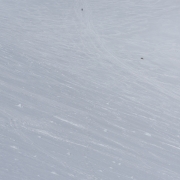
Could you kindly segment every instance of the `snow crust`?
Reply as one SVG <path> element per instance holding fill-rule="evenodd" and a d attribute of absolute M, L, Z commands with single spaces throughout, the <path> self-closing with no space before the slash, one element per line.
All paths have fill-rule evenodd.
<path fill-rule="evenodd" d="M 180 50 L 180 2 L 176 0 L 88 0 L 46 0 L 42 1 L 32 0 L 2 0 L 0 4 L 0 149 L 0 180 L 115 180 L 180 180 Z"/>

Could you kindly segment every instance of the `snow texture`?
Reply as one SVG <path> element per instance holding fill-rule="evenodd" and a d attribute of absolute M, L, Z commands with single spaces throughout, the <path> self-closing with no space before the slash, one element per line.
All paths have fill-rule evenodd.
<path fill-rule="evenodd" d="M 1 0 L 0 5 L 0 150 L 0 180 L 7 180 L 180 180 L 180 50 L 180 2 L 176 0 L 46 0 L 42 1 L 34 0 Z"/>

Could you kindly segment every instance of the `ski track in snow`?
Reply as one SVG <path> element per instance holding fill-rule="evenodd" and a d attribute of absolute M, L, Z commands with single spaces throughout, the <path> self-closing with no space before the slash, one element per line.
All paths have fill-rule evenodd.
<path fill-rule="evenodd" d="M 180 55 L 178 51 L 179 47 L 179 2 L 167 0 L 136 1 L 114 0 L 110 1 L 78 0 L 63 1 L 47 0 L 43 2 L 31 1 L 21 1 L 15 2 L 11 0 L 2 2 L 0 6 L 0 18 L 1 22 L 0 33 L 0 153 L 0 175 L 2 180 L 39 179 L 67 180 L 71 179 L 78 180 L 132 180 L 153 180 L 165 180 L 180 179 L 180 122 L 180 115 L 179 111 L 180 105 L 180 74 L 178 70 Z"/>

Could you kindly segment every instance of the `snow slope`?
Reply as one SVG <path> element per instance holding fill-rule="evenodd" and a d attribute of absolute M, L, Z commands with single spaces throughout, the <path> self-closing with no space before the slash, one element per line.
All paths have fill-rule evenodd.
<path fill-rule="evenodd" d="M 0 137 L 0 179 L 5 180 L 115 180 L 180 180 L 180 74 L 179 70 L 180 64 L 180 3 L 176 0 L 91 0 L 46 0 L 42 1 L 30 0 L 1 0 L 0 7 Z"/>

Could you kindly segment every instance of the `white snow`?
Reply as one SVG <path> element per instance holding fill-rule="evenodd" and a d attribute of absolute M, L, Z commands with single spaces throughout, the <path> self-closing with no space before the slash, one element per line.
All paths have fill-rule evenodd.
<path fill-rule="evenodd" d="M 176 0 L 88 0 L 46 0 L 42 1 L 28 0 L 5 0 L 0 2 L 0 151 L 0 180 L 7 180 L 130 180 L 180 180 L 180 50 L 180 2 Z"/>

